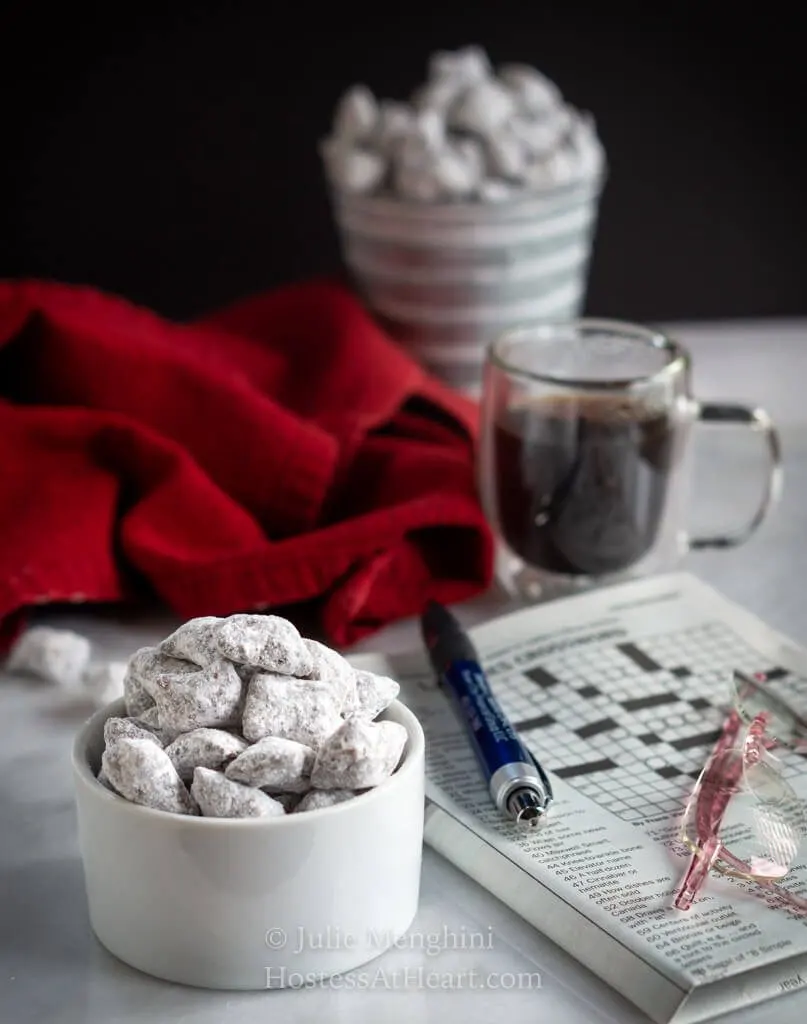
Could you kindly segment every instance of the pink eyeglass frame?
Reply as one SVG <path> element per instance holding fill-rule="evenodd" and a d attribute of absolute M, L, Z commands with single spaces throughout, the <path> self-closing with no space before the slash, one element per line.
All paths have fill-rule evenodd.
<path fill-rule="evenodd" d="M 754 873 L 750 865 L 733 855 L 721 842 L 718 834 L 728 803 L 736 792 L 740 777 L 746 765 L 757 763 L 763 752 L 775 746 L 777 742 L 764 734 L 771 715 L 766 712 L 759 713 L 752 721 L 742 744 L 743 757 L 736 759 L 736 769 L 727 773 L 720 770 L 721 755 L 738 747 L 738 739 L 746 725 L 735 708 L 726 721 L 722 732 L 690 799 L 696 801 L 695 814 L 699 847 L 692 855 L 689 866 L 673 903 L 674 908 L 685 911 L 690 909 L 693 902 L 718 860 L 730 868 L 729 874 L 752 878 Z M 757 885 L 776 895 L 777 899 L 790 908 L 802 912 L 807 912 L 807 902 L 771 881 L 754 879 Z"/>

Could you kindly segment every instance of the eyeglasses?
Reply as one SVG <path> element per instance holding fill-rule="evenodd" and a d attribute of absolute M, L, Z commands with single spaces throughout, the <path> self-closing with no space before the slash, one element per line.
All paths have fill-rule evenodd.
<path fill-rule="evenodd" d="M 779 757 L 773 752 L 785 750 L 807 751 L 807 722 L 765 685 L 765 676 L 750 678 L 736 671 L 733 676 L 733 707 L 715 747 L 697 781 L 683 814 L 681 837 L 693 856 L 673 906 L 687 911 L 711 871 L 757 883 L 792 908 L 807 913 L 807 902 L 777 884 L 790 870 L 807 827 L 804 804 L 782 776 Z"/>

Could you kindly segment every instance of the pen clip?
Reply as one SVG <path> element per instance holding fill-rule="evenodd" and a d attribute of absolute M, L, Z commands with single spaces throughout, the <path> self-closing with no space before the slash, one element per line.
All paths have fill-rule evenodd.
<path fill-rule="evenodd" d="M 542 783 L 547 799 L 547 808 L 554 799 L 551 783 L 546 773 L 538 761 L 533 754 L 529 747 L 525 746 L 524 748 L 527 752 L 531 760 Z"/>

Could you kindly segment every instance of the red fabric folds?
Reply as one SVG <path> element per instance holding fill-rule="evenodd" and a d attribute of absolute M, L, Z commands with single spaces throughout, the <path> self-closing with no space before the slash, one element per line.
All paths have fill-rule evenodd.
<path fill-rule="evenodd" d="M 45 602 L 125 600 L 147 587 L 182 617 L 315 603 L 325 635 L 343 646 L 397 618 L 416 613 L 428 596 L 450 603 L 484 589 L 492 574 L 492 542 L 475 494 L 473 463 L 475 405 L 436 382 L 385 336 L 348 292 L 329 281 L 294 285 L 235 305 L 192 325 L 171 323 L 119 299 L 86 289 L 38 281 L 0 282 L 0 634 L 27 607 Z"/>

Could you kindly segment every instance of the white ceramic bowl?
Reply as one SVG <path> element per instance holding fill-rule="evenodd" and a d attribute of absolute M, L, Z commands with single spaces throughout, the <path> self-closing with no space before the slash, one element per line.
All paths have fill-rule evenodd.
<path fill-rule="evenodd" d="M 72 755 L 80 840 L 92 929 L 103 945 L 121 960 L 149 974 L 180 983 L 218 989 L 260 989 L 301 985 L 302 979 L 324 977 L 356 968 L 381 954 L 408 930 L 418 904 L 424 813 L 424 735 L 416 716 L 396 700 L 382 716 L 404 725 L 409 736 L 402 761 L 393 776 L 376 789 L 332 807 L 273 819 L 215 819 L 176 815 L 135 805 L 113 794 L 94 779 L 103 747 L 103 725 L 108 717 L 125 714 L 121 700 L 94 714 L 77 735 Z"/>

